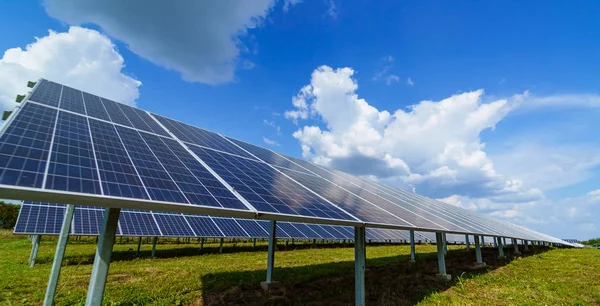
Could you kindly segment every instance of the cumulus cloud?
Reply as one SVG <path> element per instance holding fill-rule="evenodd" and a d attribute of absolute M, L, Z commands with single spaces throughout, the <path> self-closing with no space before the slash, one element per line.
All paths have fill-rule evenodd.
<path fill-rule="evenodd" d="M 273 6 L 274 0 L 237 1 L 233 0 L 209 1 L 156 1 L 149 5 L 143 0 L 122 1 L 118 0 L 97 1 L 93 0 L 70 1 L 66 0 L 44 0 L 46 11 L 51 16 L 73 25 L 90 24 L 97 24 L 109 35 L 125 43 L 131 51 L 156 64 L 180 72 L 184 80 L 212 84 L 234 81 L 236 68 L 247 68 L 253 65 L 241 60 L 239 55 L 248 49 L 240 40 L 249 30 L 260 25 Z M 287 0 L 283 7 L 288 9 L 299 1 Z"/>
<path fill-rule="evenodd" d="M 38 38 L 24 49 L 17 47 L 6 50 L 0 62 L 0 106 L 4 109 L 12 109 L 16 105 L 14 101 L 17 94 L 23 94 L 27 92 L 26 81 L 34 81 L 40 78 L 44 78 L 103 96 L 116 101 L 133 105 L 140 94 L 138 88 L 142 83 L 123 72 L 125 66 L 123 58 L 118 52 L 110 39 L 96 31 L 79 27 L 70 27 L 68 32 L 59 33 L 50 31 L 48 36 Z"/>
<path fill-rule="evenodd" d="M 485 144 L 480 141 L 479 135 L 483 130 L 491 129 L 515 107 L 523 101 L 527 94 L 517 95 L 506 99 L 484 102 L 484 90 L 478 90 L 455 95 L 440 101 L 423 101 L 406 109 L 399 109 L 391 113 L 385 110 L 379 110 L 357 95 L 358 84 L 353 77 L 355 71 L 348 67 L 336 69 L 323 65 L 313 72 L 310 84 L 304 86 L 292 100 L 295 109 L 286 112 L 286 117 L 296 122 L 310 118 L 319 120 L 324 124 L 302 126 L 293 135 L 301 144 L 304 157 L 320 164 L 355 174 L 376 178 L 381 181 L 405 188 L 411 185 L 419 192 L 440 198 L 457 194 L 478 198 L 485 197 L 499 203 L 527 202 L 543 198 L 543 193 L 537 188 L 525 188 L 519 179 L 505 177 L 497 173 L 491 160 L 484 150 Z"/>
<path fill-rule="evenodd" d="M 270 121 L 266 119 L 263 119 L 263 124 L 268 126 L 274 129 L 275 130 L 277 135 L 280 136 L 281 134 L 281 127 L 274 122 L 275 121 Z"/>
<path fill-rule="evenodd" d="M 406 84 L 411 87 L 414 86 L 414 82 L 413 82 L 412 78 L 408 77 L 410 78 L 407 78 L 407 80 Z"/>

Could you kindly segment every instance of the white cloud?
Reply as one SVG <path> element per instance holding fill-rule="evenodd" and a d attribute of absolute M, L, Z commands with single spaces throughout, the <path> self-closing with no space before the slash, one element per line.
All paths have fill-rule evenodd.
<path fill-rule="evenodd" d="M 284 0 L 283 9 L 283 11 L 287 12 L 292 7 L 302 2 L 302 0 Z"/>
<path fill-rule="evenodd" d="M 66 0 L 45 0 L 46 11 L 53 17 L 74 25 L 93 23 L 100 26 L 107 34 L 124 42 L 130 50 L 156 64 L 179 72 L 186 81 L 214 84 L 234 81 L 236 68 L 245 66 L 239 58 L 240 53 L 247 50 L 239 37 L 244 37 L 248 30 L 260 25 L 273 6 L 274 0 L 237 1 L 233 0 L 209 1 L 156 1 L 149 5 L 145 0 L 132 0 L 128 1 L 112 0 L 101 1 L 91 0 L 70 1 Z M 283 7 L 288 9 L 298 1 L 288 1 Z"/>
<path fill-rule="evenodd" d="M 409 87 L 410 85 L 410 87 L 414 86 L 414 82 L 413 82 L 412 78 L 408 77 L 410 78 L 407 78 L 407 82 L 406 82 Z"/>
<path fill-rule="evenodd" d="M 277 125 L 274 121 L 269 121 L 265 119 L 263 119 L 263 124 L 264 124 L 273 128 L 276 132 L 279 137 L 281 134 L 281 127 Z"/>
<path fill-rule="evenodd" d="M 355 174 L 376 177 L 381 181 L 404 187 L 411 183 L 420 192 L 437 197 L 446 197 L 456 194 L 471 196 L 475 198 L 488 197 L 498 202 L 526 202 L 542 198 L 543 194 L 539 189 L 525 188 L 519 179 L 507 178 L 496 172 L 492 162 L 484 151 L 485 146 L 478 137 L 483 130 L 491 129 L 517 105 L 522 102 L 523 96 L 519 95 L 486 103 L 482 102 L 484 91 L 480 90 L 455 95 L 440 101 L 423 101 L 410 107 L 407 111 L 400 109 L 392 113 L 378 110 L 356 94 L 359 84 L 353 79 L 354 71 L 350 68 L 333 69 L 323 65 L 313 72 L 310 84 L 305 86 L 293 100 L 294 110 L 286 112 L 286 117 L 296 121 L 310 117 L 321 120 L 325 126 L 303 126 L 292 135 L 300 141 L 304 157 L 321 164 Z"/>
<path fill-rule="evenodd" d="M 41 77 L 93 93 L 124 103 L 134 105 L 139 95 L 139 87 L 141 82 L 123 73 L 124 61 L 109 38 L 93 30 L 77 27 L 72 27 L 66 32 L 59 33 L 50 31 L 48 36 L 38 38 L 24 49 L 16 48 L 6 50 L 0 62 L 0 106 L 4 109 L 12 109 L 15 105 L 14 101 L 17 94 L 23 94 L 27 92 L 26 81 L 35 81 Z"/>
<path fill-rule="evenodd" d="M 269 139 L 270 138 L 264 137 L 263 138 L 263 142 L 267 144 L 268 145 L 274 146 L 278 146 L 280 145 L 277 141 Z"/>
<path fill-rule="evenodd" d="M 401 79 L 397 76 L 393 74 L 386 76 L 385 79 L 386 85 L 390 85 L 394 82 L 399 82 L 400 80 Z"/>
<path fill-rule="evenodd" d="M 327 9 L 327 14 L 331 17 L 335 19 L 338 15 L 338 12 L 336 4 L 334 0 L 329 0 L 327 3 L 328 11 Z"/>
<path fill-rule="evenodd" d="M 390 62 L 390 63 L 394 61 L 396 59 L 393 56 L 389 55 L 385 56 L 382 59 L 383 61 Z"/>

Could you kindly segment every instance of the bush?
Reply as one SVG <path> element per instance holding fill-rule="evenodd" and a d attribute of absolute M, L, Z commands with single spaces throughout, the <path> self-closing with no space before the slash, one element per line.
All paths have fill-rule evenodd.
<path fill-rule="evenodd" d="M 0 228 L 7 229 L 12 229 L 15 225 L 18 217 L 19 211 L 21 206 L 17 205 L 0 202 Z"/>

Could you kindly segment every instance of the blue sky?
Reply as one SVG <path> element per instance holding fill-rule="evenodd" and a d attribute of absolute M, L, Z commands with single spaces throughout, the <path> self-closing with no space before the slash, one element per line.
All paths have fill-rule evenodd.
<path fill-rule="evenodd" d="M 47 77 L 195 125 L 286 153 L 359 174 L 500 218 L 504 218 L 559 237 L 591 238 L 600 231 L 600 150 L 597 133 L 600 128 L 600 18 L 600 3 L 593 1 L 512 1 L 508 2 L 388 1 L 255 1 L 241 5 L 234 0 L 180 7 L 172 4 L 138 5 L 135 11 L 117 1 L 69 3 L 61 0 L 0 2 L 1 52 L 18 47 L 0 61 L 0 80 L 18 72 L 25 77 Z M 15 85 L 0 93 L 6 99 L 22 88 Z M 291 104 L 301 99 L 306 107 Z M 470 118 L 477 118 L 476 124 L 468 125 Z"/>

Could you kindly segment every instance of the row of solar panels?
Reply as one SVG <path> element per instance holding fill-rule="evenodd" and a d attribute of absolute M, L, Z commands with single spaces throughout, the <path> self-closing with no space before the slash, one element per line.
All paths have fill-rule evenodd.
<path fill-rule="evenodd" d="M 269 222 L 264 220 L 242 219 L 165 213 L 144 211 L 122 210 L 120 215 L 117 236 L 184 237 L 268 238 Z M 14 230 L 15 234 L 59 235 L 66 205 L 35 202 L 25 202 L 22 207 Z M 277 222 L 277 237 L 281 239 L 322 239 L 331 240 L 354 239 L 353 227 L 344 226 L 336 226 L 289 222 Z M 104 214 L 104 210 L 99 208 L 87 206 L 77 206 L 73 218 L 70 234 L 75 235 L 98 235 L 101 227 Z M 409 231 L 373 228 L 367 228 L 366 234 L 368 240 L 375 242 L 383 241 L 402 242 L 409 242 Z M 415 242 L 435 242 L 435 234 L 427 232 L 415 232 Z M 448 243 L 465 243 L 465 235 L 447 234 Z M 486 244 L 491 244 L 493 238 L 489 237 Z"/>
<path fill-rule="evenodd" d="M 562 243 L 559 239 L 427 198 L 271 151 L 173 120 L 41 79 L 19 110 L 12 114 L 0 139 L 0 190 L 22 198 L 33 197 L 59 201 L 66 195 L 74 202 L 95 205 L 108 202 L 125 207 L 178 212 L 192 212 L 253 218 L 259 215 L 275 219 L 379 227 L 500 236 Z"/>

